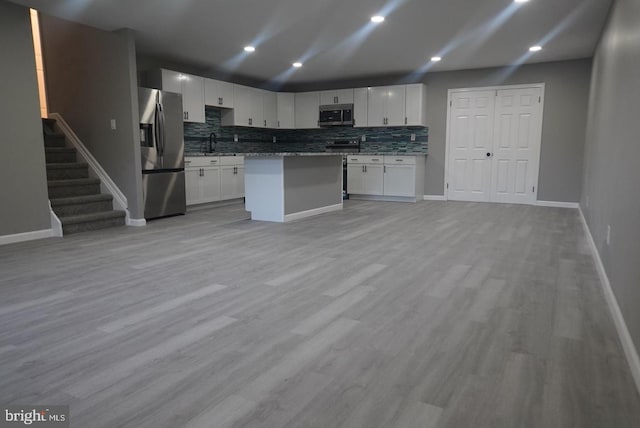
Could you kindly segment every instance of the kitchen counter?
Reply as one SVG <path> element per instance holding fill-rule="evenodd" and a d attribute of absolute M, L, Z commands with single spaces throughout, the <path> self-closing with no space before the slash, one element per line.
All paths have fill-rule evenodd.
<path fill-rule="evenodd" d="M 206 153 L 200 153 L 196 152 L 192 153 L 185 153 L 184 156 L 187 157 L 214 156 L 243 156 L 247 157 L 266 156 L 274 157 L 275 156 L 319 156 L 342 155 L 360 155 L 381 156 L 385 155 L 390 156 L 427 156 L 427 153 L 409 152 L 382 152 L 360 151 L 362 152 L 350 153 L 342 153 L 334 152 L 336 153 L 318 152 L 284 152 L 262 153 L 224 153 L 220 152 Z"/>
<path fill-rule="evenodd" d="M 325 153 L 283 152 L 281 153 L 259 153 L 243 154 L 245 161 L 245 192 L 246 210 L 251 212 L 252 220 L 279 222 L 286 222 L 319 214 L 343 209 L 342 192 L 342 153 Z"/>

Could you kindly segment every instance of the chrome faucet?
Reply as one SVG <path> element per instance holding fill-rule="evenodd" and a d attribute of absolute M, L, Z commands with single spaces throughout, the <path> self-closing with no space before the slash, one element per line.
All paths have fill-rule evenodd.
<path fill-rule="evenodd" d="M 213 153 L 217 144 L 217 137 L 215 133 L 213 131 L 209 136 L 209 142 L 208 151 L 209 153 Z"/>

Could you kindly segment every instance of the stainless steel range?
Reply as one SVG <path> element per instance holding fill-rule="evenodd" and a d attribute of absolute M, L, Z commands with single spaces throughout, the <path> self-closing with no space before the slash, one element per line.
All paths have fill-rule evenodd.
<path fill-rule="evenodd" d="M 336 140 L 334 141 L 329 141 L 326 143 L 325 150 L 326 152 L 335 153 L 360 153 L 360 140 Z M 348 199 L 349 197 L 347 190 L 347 157 L 346 154 L 343 158 L 343 199 Z"/>

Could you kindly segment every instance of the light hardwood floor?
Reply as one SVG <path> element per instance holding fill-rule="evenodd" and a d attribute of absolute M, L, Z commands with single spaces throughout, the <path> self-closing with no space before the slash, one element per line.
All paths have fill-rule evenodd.
<path fill-rule="evenodd" d="M 154 221 L 144 228 L 123 228 L 0 247 L 0 404 L 70 404 L 72 427 L 165 427 L 384 428 L 506 427 L 640 427 L 640 402 L 605 302 L 577 211 L 528 206 L 443 202 L 409 204 L 347 201 L 345 210 L 285 224 L 251 222 L 241 205 L 192 211 L 185 216 Z"/>

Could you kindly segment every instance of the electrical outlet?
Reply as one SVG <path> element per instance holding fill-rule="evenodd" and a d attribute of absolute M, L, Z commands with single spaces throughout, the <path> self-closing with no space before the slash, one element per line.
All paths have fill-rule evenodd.
<path fill-rule="evenodd" d="M 275 142 L 276 144 L 276 136 L 273 136 L 272 140 L 274 144 Z"/>
<path fill-rule="evenodd" d="M 606 243 L 609 247 L 611 240 L 611 226 L 609 225 L 607 225 L 606 239 Z"/>
<path fill-rule="evenodd" d="M 366 142 L 366 135 L 362 135 L 361 138 L 361 142 Z"/>
<path fill-rule="evenodd" d="M 416 140 L 416 134 L 412 133 L 410 136 L 410 140 L 413 142 L 417 141 Z"/>
<path fill-rule="evenodd" d="M 234 142 L 238 142 L 238 135 L 236 134 L 234 134 Z"/>
<path fill-rule="evenodd" d="M 110 126 L 111 130 L 116 130 L 117 128 L 116 119 L 111 119 L 110 122 Z"/>

